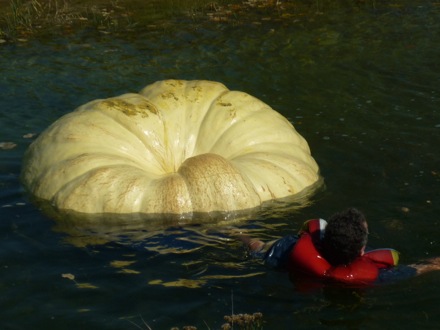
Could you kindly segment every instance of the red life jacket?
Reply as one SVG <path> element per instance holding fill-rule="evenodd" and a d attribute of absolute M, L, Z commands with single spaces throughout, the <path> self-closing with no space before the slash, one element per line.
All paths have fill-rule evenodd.
<path fill-rule="evenodd" d="M 397 265 L 398 261 L 398 251 L 391 249 L 379 249 L 368 252 L 354 260 L 353 262 L 347 265 L 333 266 L 325 259 L 317 249 L 314 242 L 319 242 L 322 238 L 326 224 L 325 220 L 319 219 L 307 221 L 300 233 L 300 237 L 290 254 L 288 266 L 289 270 L 303 273 L 303 274 L 344 283 L 354 284 L 371 283 L 377 279 L 379 273 L 379 269 L 391 267 Z"/>

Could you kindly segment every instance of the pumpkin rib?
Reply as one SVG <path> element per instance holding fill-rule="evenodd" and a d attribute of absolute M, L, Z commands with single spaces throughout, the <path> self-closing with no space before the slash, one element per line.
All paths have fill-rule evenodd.
<path fill-rule="evenodd" d="M 73 161 L 80 159 L 81 155 L 92 154 L 100 156 L 105 155 L 111 159 L 117 157 L 138 164 L 138 167 L 143 168 L 147 159 L 134 151 L 145 146 L 136 134 L 127 134 L 127 131 L 132 133 L 127 126 L 123 126 L 121 122 L 112 117 L 108 113 L 97 110 L 91 110 L 87 107 L 80 108 L 77 116 L 71 125 L 66 120 L 55 122 L 56 126 L 52 126 L 46 133 L 57 137 L 57 148 L 52 153 L 51 157 L 61 157 L 62 161 L 69 159 Z M 101 126 L 109 121 L 116 124 L 123 129 L 123 134 L 118 130 L 109 131 L 102 128 Z M 82 134 L 83 131 L 90 131 L 101 132 L 100 139 L 93 135 Z M 103 146 L 101 139 L 113 142 L 123 142 L 123 147 L 127 149 L 122 151 L 121 144 L 107 143 Z M 95 124 L 85 120 L 81 122 L 82 118 L 89 118 L 91 114 L 96 119 Z M 82 144 L 86 147 L 79 149 L 73 148 L 78 144 Z M 149 157 L 150 162 L 156 157 Z M 60 160 L 54 160 L 58 165 Z M 88 164 L 93 166 L 93 161 Z M 71 135 L 75 137 L 72 141 Z M 134 145 L 137 140 L 138 144 Z M 35 153 L 39 153 L 38 149 Z"/>
<path fill-rule="evenodd" d="M 272 167 L 277 169 L 270 172 L 272 172 L 279 179 L 284 179 L 279 181 L 284 181 L 279 186 L 285 187 L 286 192 L 287 191 L 291 193 L 288 195 L 293 195 L 302 191 L 307 187 L 305 179 L 311 179 L 312 173 L 302 173 L 302 176 L 295 175 L 299 171 L 292 171 L 292 166 L 298 168 L 297 164 L 302 162 L 297 160 L 294 162 L 291 161 L 291 157 L 287 157 L 281 154 L 277 154 L 282 158 L 279 162 L 274 160 L 276 154 L 271 154 L 271 158 L 268 158 L 266 153 L 261 153 L 257 152 L 232 160 L 233 164 L 240 168 L 242 173 L 246 173 L 251 181 L 254 185 L 257 191 L 261 191 L 261 185 L 259 180 L 254 179 L 254 175 L 249 174 L 254 173 L 258 177 L 265 167 Z M 275 185 L 275 183 L 264 185 L 267 187 Z M 255 170 L 251 172 L 250 167 Z M 295 185 L 296 189 L 292 190 Z M 286 177 L 290 179 L 286 180 Z M 281 196 L 277 196 L 279 199 Z M 264 201 L 268 199 L 263 199 Z"/>
<path fill-rule="evenodd" d="M 134 150 L 139 146 L 144 146 L 141 139 L 136 135 L 125 125 L 112 116 L 105 112 L 94 109 L 88 109 L 93 103 L 93 101 L 77 109 L 77 115 L 74 121 L 61 120 L 54 123 L 46 132 L 58 137 L 57 142 L 62 149 L 67 149 L 69 153 L 75 149 L 70 147 L 79 143 L 85 143 L 87 152 L 83 148 L 78 151 L 75 156 L 86 153 L 111 154 L 113 157 L 115 153 L 122 154 L 121 148 L 115 144 L 107 143 L 103 148 L 102 141 L 95 136 L 89 136 L 79 131 L 87 131 L 94 130 L 105 133 L 104 139 L 107 141 L 111 139 L 115 141 L 127 141 L 123 144 L 130 150 Z M 100 125 L 108 123 L 109 120 L 124 129 L 124 133 L 115 134 L 115 130 L 111 131 L 103 129 Z M 133 152 L 124 152 L 123 156 L 141 163 L 143 158 L 138 156 Z M 92 115 L 96 121 L 100 120 L 99 125 L 88 118 Z M 138 146 L 133 147 L 134 141 L 139 141 Z M 127 142 L 128 136 L 133 137 Z M 128 131 L 130 134 L 126 135 Z M 73 140 L 71 136 L 75 137 Z M 103 152 L 104 147 L 106 151 Z"/>
<path fill-rule="evenodd" d="M 301 146 L 293 146 L 289 143 L 285 142 L 267 142 L 265 143 L 263 142 L 256 145 L 249 146 L 251 147 L 255 146 L 259 149 L 253 148 L 246 148 L 246 150 L 242 150 L 241 154 L 232 155 L 228 158 L 231 160 L 237 160 L 243 157 L 248 157 L 248 155 L 256 154 L 261 153 L 273 154 L 278 155 L 278 154 L 298 158 L 307 158 L 308 154 L 309 154 L 307 148 L 305 149 Z M 305 165 L 309 165 L 305 162 L 304 163 Z"/>
<path fill-rule="evenodd" d="M 234 163 L 240 170 L 247 169 L 246 175 L 254 187 L 254 189 L 260 197 L 261 201 L 266 201 L 272 199 L 281 198 L 277 194 L 272 192 L 271 187 L 276 184 L 271 184 L 265 181 L 265 177 L 261 174 L 262 168 L 267 170 L 267 167 L 261 166 L 257 169 L 250 171 L 247 164 L 240 164 Z M 283 169 L 277 168 L 277 178 L 282 178 L 284 177 L 278 172 L 282 172 L 284 175 L 289 173 Z M 294 195 L 296 191 L 291 191 L 290 187 L 284 190 L 290 191 L 288 195 Z M 271 192 L 270 197 L 266 195 L 266 190 Z M 281 180 L 273 180 L 273 182 Z M 280 185 L 276 188 L 280 189 Z M 284 179 L 280 181 L 285 181 Z M 271 165 L 271 163 L 267 163 Z"/>
<path fill-rule="evenodd" d="M 100 169 L 109 167 L 109 164 L 96 165 L 97 160 L 95 153 L 92 157 L 94 162 L 90 162 L 88 156 L 91 154 L 81 154 L 74 157 L 66 159 L 60 163 L 54 168 L 50 168 L 46 171 L 42 171 L 35 181 L 39 183 L 39 188 L 37 188 L 37 191 L 43 189 L 42 195 L 50 192 L 52 190 L 51 194 L 56 194 L 60 190 L 64 189 L 65 185 L 59 186 L 58 188 L 54 188 L 54 185 L 51 185 L 52 189 L 47 188 L 47 182 L 57 182 L 66 181 L 65 184 L 69 184 L 73 179 L 68 175 L 69 171 L 71 174 L 75 168 L 73 163 L 78 163 L 79 160 L 84 160 L 84 164 L 93 165 L 93 167 L 84 169 L 83 171 L 79 173 L 75 171 L 75 178 L 82 175 L 86 174 L 92 171 Z M 111 157 L 107 154 L 101 154 L 108 156 L 105 158 L 114 161 L 116 157 Z M 139 168 L 138 166 L 134 166 L 135 162 L 132 162 L 132 164 L 127 166 Z M 121 163 L 119 164 L 112 164 L 112 166 L 118 166 L 126 164 Z M 121 157 L 118 158 L 126 163 L 128 161 Z M 80 165 L 76 167 L 81 167 L 82 164 L 78 164 Z"/>
<path fill-rule="evenodd" d="M 260 198 L 255 192 L 251 183 L 232 163 L 220 155 L 207 153 L 192 157 L 186 160 L 179 169 L 178 173 L 184 177 L 187 184 L 193 206 L 195 212 L 226 211 L 233 209 L 242 209 L 254 207 L 260 205 Z M 207 205 L 211 205 L 211 209 L 207 209 Z M 211 201 L 206 204 L 206 200 Z M 206 184 L 199 184 L 201 182 Z"/>
<path fill-rule="evenodd" d="M 224 143 L 226 135 L 231 134 L 231 131 L 236 130 L 240 130 L 241 125 L 246 127 L 248 125 L 247 121 L 251 118 L 256 117 L 259 113 L 263 113 L 267 110 L 264 104 L 262 103 L 262 107 L 258 109 L 254 109 L 251 111 L 241 111 L 239 112 L 246 114 L 237 120 L 232 123 L 228 122 L 222 127 L 222 131 L 216 131 L 217 135 L 216 136 L 216 140 L 212 142 L 209 147 L 204 147 L 209 150 L 206 152 L 219 153 L 215 151 L 223 148 L 218 148 L 219 143 Z M 210 119 L 208 120 L 213 121 L 221 115 L 217 115 L 218 112 L 214 112 L 214 111 L 209 113 L 210 116 L 214 116 L 214 119 Z M 244 149 L 249 145 L 240 145 L 240 149 Z M 211 125 L 203 125 L 203 127 L 208 127 Z"/>
<path fill-rule="evenodd" d="M 222 84 L 218 83 L 199 81 L 193 81 L 185 82 L 177 80 L 170 80 L 155 83 L 146 87 L 140 91 L 141 95 L 149 99 L 151 102 L 162 106 L 162 111 L 174 121 L 178 118 L 178 132 L 181 148 L 171 148 L 174 152 L 169 156 L 176 156 L 176 150 L 181 155 L 176 157 L 178 165 L 173 170 L 177 171 L 179 166 L 187 159 L 198 154 L 194 149 L 198 139 L 198 131 L 204 116 L 210 111 L 210 107 L 205 103 L 207 102 L 205 92 L 210 96 L 225 92 L 226 87 Z M 211 100 L 209 99 L 209 105 Z M 170 140 L 176 140 L 172 138 Z"/>
<path fill-rule="evenodd" d="M 222 135 L 222 139 L 219 139 L 216 145 L 213 145 L 210 151 L 215 153 L 221 150 L 227 150 L 226 154 L 228 159 L 232 159 L 240 155 L 260 151 L 264 151 L 268 149 L 268 146 L 272 146 L 272 148 L 286 144 L 286 142 L 277 139 L 279 132 L 271 133 L 267 133 L 268 129 L 264 128 L 256 129 L 251 132 L 244 132 L 236 138 L 232 139 L 244 130 L 237 124 L 236 126 L 230 129 Z M 266 135 L 272 139 L 265 140 L 264 142 L 260 136 L 252 140 L 253 135 Z"/>
<path fill-rule="evenodd" d="M 217 138 L 214 143 L 210 146 L 209 151 L 210 152 L 216 152 L 214 151 L 220 149 L 218 146 L 219 143 L 223 143 L 223 139 L 226 135 L 230 134 L 230 130 L 232 130 L 234 126 L 238 126 L 243 125 L 244 121 L 245 120 L 239 120 L 230 125 L 229 124 Z M 249 114 L 248 117 L 252 116 L 252 114 Z"/>
<path fill-rule="evenodd" d="M 154 179 L 150 181 L 147 190 L 150 194 L 145 194 L 145 198 L 143 198 L 141 209 L 142 213 L 166 213 L 170 214 L 191 213 L 192 211 L 192 202 L 188 190 L 187 185 L 182 177 L 177 173 L 170 173 L 170 174 Z M 178 180 L 183 181 L 184 184 L 178 184 Z M 151 196 L 159 196 L 156 198 L 151 198 Z M 155 211 L 153 212 L 148 212 L 148 210 Z"/>
<path fill-rule="evenodd" d="M 288 140 L 292 144 L 292 137 L 296 137 L 297 141 L 303 144 L 304 140 L 294 129 L 291 123 L 286 119 L 273 110 L 266 104 L 251 96 L 246 95 L 247 100 L 246 109 L 239 112 L 240 114 L 239 119 L 232 123 L 228 121 L 227 125 L 221 126 L 221 131 L 217 130 L 216 141 L 209 146 L 209 152 L 217 153 L 221 150 L 227 150 L 229 155 L 233 149 L 238 153 L 249 148 L 258 148 L 257 145 L 262 142 L 266 143 L 270 141 L 274 143 Z M 215 112 L 211 113 L 210 123 L 217 121 L 217 117 L 222 117 Z M 239 104 L 233 106 L 239 106 L 245 101 L 240 101 Z M 273 130 L 272 125 L 276 126 L 278 130 Z M 242 92 L 235 95 L 244 96 Z M 204 125 L 205 129 L 211 125 Z M 248 110 L 250 106 L 253 110 Z"/>
<path fill-rule="evenodd" d="M 202 150 L 198 152 L 196 152 L 199 139 L 199 135 L 200 136 L 206 120 L 207 120 L 207 117 L 211 114 L 210 110 L 212 109 L 214 103 L 216 103 L 219 98 L 223 95 L 227 94 L 230 91 L 225 88 L 225 90 L 216 97 L 217 98 L 212 99 L 199 124 L 198 127 L 197 133 L 195 139 L 195 144 L 193 150 L 193 156 L 203 153 L 207 153 L 212 149 L 210 148 L 205 149 L 207 150 Z"/>
<path fill-rule="evenodd" d="M 111 175 L 116 170 L 127 170 L 130 175 L 140 181 L 146 181 L 142 176 L 135 176 L 136 173 L 143 174 L 141 170 L 134 171 L 131 166 L 123 165 L 115 165 L 111 166 L 102 166 L 84 173 L 75 179 L 65 183 L 65 185 L 54 194 L 52 200 L 57 205 L 61 205 L 61 209 L 66 209 L 77 210 L 79 205 L 83 212 L 88 213 L 97 206 L 91 204 L 86 204 L 80 203 L 81 197 L 89 199 L 93 198 L 96 204 L 101 205 L 98 213 L 113 213 L 115 208 L 122 213 L 140 212 L 139 208 L 135 209 L 134 206 L 140 204 L 139 200 L 145 195 L 145 190 L 141 189 L 144 185 L 138 184 L 136 189 L 136 185 L 130 184 L 134 180 L 127 180 L 119 181 L 117 176 Z M 131 186 L 123 191 L 108 188 L 111 186 Z M 133 201 L 130 197 L 134 192 L 138 192 L 137 198 Z M 125 199 L 130 199 L 130 204 L 122 203 Z M 108 177 L 112 178 L 106 182 L 102 180 Z M 123 193 L 128 191 L 132 193 L 129 195 Z M 97 183 L 96 188 L 92 183 Z"/>
<path fill-rule="evenodd" d="M 264 161 L 271 163 L 280 168 L 286 171 L 289 175 L 295 181 L 299 184 L 300 182 L 305 188 L 306 184 L 304 182 L 307 177 L 303 170 L 302 173 L 304 175 L 298 176 L 294 175 L 290 169 L 288 165 L 292 165 L 296 168 L 304 168 L 305 162 L 301 159 L 297 158 L 293 159 L 284 155 L 273 153 L 270 159 L 256 158 L 254 154 L 254 156 L 257 160 Z M 287 161 L 279 161 L 281 162 L 275 161 L 277 156 L 284 158 Z M 312 177 L 317 177 L 317 173 L 310 171 L 306 171 L 314 176 Z M 316 169 L 317 171 L 317 166 Z"/>
<path fill-rule="evenodd" d="M 139 142 L 153 157 L 148 157 L 148 161 L 156 160 L 158 166 L 162 165 L 163 172 L 166 172 L 166 168 L 163 166 L 165 162 L 165 158 L 163 154 L 149 143 L 148 143 L 146 139 L 140 137 L 146 136 L 143 134 L 135 134 L 139 132 L 131 130 L 129 123 L 125 120 L 128 118 L 122 116 L 118 118 L 118 116 L 112 115 L 110 111 L 103 111 L 99 109 L 95 110 L 91 110 L 107 118 L 117 124 L 121 127 Z M 156 114 L 163 126 L 164 121 L 159 110 Z M 148 103 L 152 103 L 147 99 L 141 95 L 138 96 L 146 99 Z M 91 111 L 86 108 L 85 111 Z M 126 95 L 131 95 L 129 94 L 123 94 Z"/>

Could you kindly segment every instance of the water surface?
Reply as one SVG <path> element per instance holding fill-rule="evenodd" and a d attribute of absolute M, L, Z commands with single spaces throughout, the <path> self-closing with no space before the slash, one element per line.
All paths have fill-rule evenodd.
<path fill-rule="evenodd" d="M 107 35 L 85 31 L 72 35 L 0 45 L 0 142 L 12 142 L 16 147 L 0 149 L 0 323 L 4 329 L 82 328 L 87 329 L 135 329 L 133 322 L 144 328 L 167 329 L 173 326 L 195 325 L 200 329 L 219 329 L 227 314 L 263 312 L 266 329 L 355 328 L 367 329 L 390 328 L 437 328 L 440 324 L 438 313 L 440 278 L 437 273 L 360 291 L 329 287 L 305 292 L 284 273 L 266 269 L 259 261 L 248 258 L 241 244 L 229 239 L 226 233 L 233 226 L 265 239 L 271 239 L 296 231 L 305 219 L 327 216 L 347 206 L 356 206 L 365 211 L 370 223 L 370 245 L 377 247 L 394 247 L 400 251 L 403 264 L 439 255 L 439 208 L 440 159 L 438 148 L 440 132 L 440 63 L 440 8 L 427 0 L 403 5 L 371 3 L 357 7 L 324 6 L 305 15 L 294 13 L 286 20 L 268 20 L 265 12 L 246 21 L 221 22 L 179 21 L 168 28 Z M 270 205 L 247 221 L 227 221 L 221 225 L 200 224 L 117 229 L 111 228 L 97 232 L 79 230 L 52 220 L 31 203 L 19 183 L 22 155 L 34 137 L 60 116 L 91 100 L 137 91 L 149 83 L 168 78 L 217 80 L 232 89 L 245 91 L 261 99 L 290 119 L 308 142 L 325 180 L 325 189 L 314 196 L 311 204 L 301 209 L 287 211 Z"/>

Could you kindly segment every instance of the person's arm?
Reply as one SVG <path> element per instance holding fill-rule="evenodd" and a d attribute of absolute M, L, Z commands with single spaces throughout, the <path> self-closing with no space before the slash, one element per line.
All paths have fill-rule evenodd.
<path fill-rule="evenodd" d="M 421 275 L 428 272 L 440 270 L 440 257 L 433 257 L 435 258 L 426 259 L 419 263 L 413 264 L 407 265 L 412 268 L 416 269 L 416 275 Z"/>
<path fill-rule="evenodd" d="M 298 239 L 298 235 L 288 235 L 276 240 L 267 242 L 263 242 L 257 239 L 244 235 L 240 235 L 239 237 L 241 241 L 245 244 L 249 251 L 251 255 L 255 258 L 261 258 L 267 266 L 274 268 L 281 269 L 285 268 L 287 262 L 291 251 Z"/>
<path fill-rule="evenodd" d="M 440 257 L 436 257 L 434 258 L 430 258 L 417 263 L 406 265 L 399 265 L 395 267 L 381 269 L 379 277 L 379 282 L 384 283 L 391 283 L 402 280 L 407 279 L 427 273 L 433 271 L 440 271 Z"/>
<path fill-rule="evenodd" d="M 244 235 L 238 235 L 239 239 L 243 242 L 251 254 L 256 254 L 262 251 L 263 251 L 267 250 L 267 246 L 269 246 L 269 244 L 273 244 L 273 240 L 272 242 L 268 242 L 266 243 L 257 239 L 249 237 L 250 236 Z"/>

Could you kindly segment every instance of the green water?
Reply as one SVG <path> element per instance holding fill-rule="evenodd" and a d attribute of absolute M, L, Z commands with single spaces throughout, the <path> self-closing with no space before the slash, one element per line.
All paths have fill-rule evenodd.
<path fill-rule="evenodd" d="M 318 329 L 322 328 L 379 329 L 433 329 L 439 327 L 440 272 L 360 291 L 337 288 L 322 288 L 305 292 L 284 273 L 267 269 L 257 261 L 249 259 L 240 243 L 227 239 L 225 226 L 205 225 L 111 229 L 93 233 L 53 221 L 30 203 L 18 181 L 22 155 L 32 139 L 26 134 L 38 134 L 57 118 L 89 100 L 134 92 L 157 80 L 172 78 L 217 80 L 232 89 L 245 91 L 261 99 L 290 119 L 308 142 L 325 180 L 325 189 L 315 195 L 310 205 L 298 210 L 285 211 L 270 207 L 256 214 L 251 220 L 228 223 L 267 240 L 296 231 L 305 219 L 327 216 L 348 206 L 356 206 L 365 211 L 370 223 L 370 244 L 375 247 L 393 247 L 399 250 L 404 264 L 439 255 L 440 117 L 440 6 L 427 0 L 399 6 L 399 2 L 381 4 L 372 1 L 353 7 L 322 5 L 305 15 L 298 14 L 280 21 L 266 19 L 266 11 L 249 20 L 224 23 L 184 20 L 162 30 L 142 29 L 136 34 L 105 35 L 84 31 L 69 36 L 0 45 L 0 141 L 17 144 L 14 148 L 0 151 L 0 326 L 6 329 L 137 329 L 133 322 L 143 328 L 168 329 L 174 326 L 194 325 L 201 329 L 220 329 L 226 314 L 263 312 L 264 329 Z"/>

